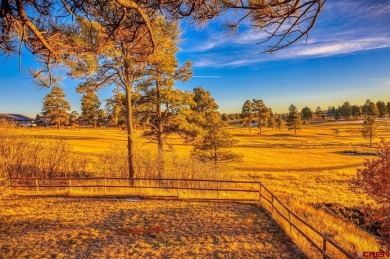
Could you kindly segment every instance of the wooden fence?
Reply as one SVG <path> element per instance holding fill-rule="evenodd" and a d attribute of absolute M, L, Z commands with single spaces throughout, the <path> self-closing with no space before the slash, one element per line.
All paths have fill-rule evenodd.
<path fill-rule="evenodd" d="M 9 194 L 9 185 L 10 187 L 9 179 L 7 178 L 0 178 L 0 196 L 4 196 Z"/>
<path fill-rule="evenodd" d="M 22 195 L 97 196 L 127 196 L 172 199 L 225 202 L 229 201 L 236 202 L 247 202 L 261 204 L 295 242 L 297 238 L 304 241 L 320 253 L 322 258 L 355 258 L 354 256 L 328 237 L 316 229 L 292 211 L 283 203 L 268 189 L 261 182 L 247 181 L 200 180 L 198 179 L 166 179 L 144 178 L 134 178 L 130 180 L 126 178 L 61 178 L 54 179 L 42 178 L 9 178 L 7 179 L 0 179 L 0 187 L 10 193 Z"/>

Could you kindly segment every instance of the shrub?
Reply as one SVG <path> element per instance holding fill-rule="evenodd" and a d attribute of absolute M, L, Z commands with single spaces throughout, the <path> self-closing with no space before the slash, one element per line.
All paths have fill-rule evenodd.
<path fill-rule="evenodd" d="M 382 139 L 378 152 L 378 159 L 368 160 L 364 163 L 364 168 L 357 171 L 357 176 L 351 180 L 351 185 L 354 191 L 359 192 L 364 192 L 376 201 L 376 206 L 367 207 L 365 211 L 367 215 L 368 222 L 372 224 L 376 222 L 380 223 L 380 230 L 378 231 L 385 245 L 390 248 L 390 213 L 389 215 L 390 206 L 390 142 L 386 142 Z"/>

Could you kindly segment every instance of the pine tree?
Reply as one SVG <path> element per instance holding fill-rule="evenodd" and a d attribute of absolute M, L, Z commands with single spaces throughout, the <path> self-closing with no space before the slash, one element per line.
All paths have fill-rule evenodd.
<path fill-rule="evenodd" d="M 320 106 L 317 106 L 315 113 L 317 118 L 319 119 L 322 118 L 323 114 L 323 112 Z"/>
<path fill-rule="evenodd" d="M 377 106 L 374 102 L 370 102 L 368 105 L 367 111 L 367 115 L 370 116 L 374 117 L 374 118 L 379 115 L 379 112 Z"/>
<path fill-rule="evenodd" d="M 361 132 L 362 132 L 364 138 L 368 138 L 370 142 L 370 148 L 372 145 L 372 140 L 374 136 L 375 138 L 377 131 L 377 125 L 375 121 L 374 117 L 370 116 L 369 115 L 363 123 L 363 128 Z"/>
<path fill-rule="evenodd" d="M 354 105 L 353 104 L 351 113 L 355 120 L 362 114 L 362 110 L 360 106 L 356 105 Z"/>
<path fill-rule="evenodd" d="M 81 114 L 82 120 L 88 124 L 88 125 L 92 125 L 96 127 L 99 117 L 99 112 L 101 103 L 98 97 L 95 92 L 91 91 L 88 91 L 82 96 L 81 101 Z"/>
<path fill-rule="evenodd" d="M 310 108 L 306 106 L 307 107 L 304 107 L 301 111 L 301 116 L 303 120 L 307 123 L 309 119 L 310 121 L 311 117 L 312 119 L 313 113 Z"/>
<path fill-rule="evenodd" d="M 149 58 L 148 63 L 144 71 L 144 75 L 137 87 L 139 94 L 138 98 L 135 102 L 137 115 L 138 119 L 150 126 L 150 130 L 145 131 L 145 136 L 154 137 L 157 141 L 157 146 L 159 161 L 163 161 L 164 143 L 166 140 L 166 136 L 178 130 L 178 127 L 172 127 L 173 120 L 172 117 L 177 115 L 184 109 L 188 109 L 191 96 L 187 93 L 174 89 L 175 81 L 179 81 L 186 82 L 191 78 L 192 74 L 191 68 L 192 64 L 190 61 L 185 62 L 180 68 L 176 56 L 178 50 L 179 34 L 178 24 L 160 18 L 154 22 L 159 24 L 159 28 L 155 34 L 156 45 L 157 49 Z"/>
<path fill-rule="evenodd" d="M 274 116 L 272 116 L 268 118 L 267 127 L 271 128 L 273 131 L 276 125 L 276 121 Z"/>
<path fill-rule="evenodd" d="M 78 123 L 79 117 L 79 113 L 76 111 L 72 111 L 69 118 L 69 123 L 72 127 L 73 126 Z"/>
<path fill-rule="evenodd" d="M 289 130 L 294 130 L 295 134 L 297 133 L 297 129 L 300 129 L 302 125 L 301 116 L 298 112 L 297 108 L 292 103 L 289 108 L 289 113 L 287 119 L 287 125 Z"/>
<path fill-rule="evenodd" d="M 98 118 L 97 122 L 99 126 L 101 126 L 106 125 L 107 121 L 107 116 L 104 110 L 105 109 L 100 108 L 98 112 Z"/>
<path fill-rule="evenodd" d="M 340 112 L 341 110 L 341 115 L 348 121 L 352 114 L 352 107 L 350 103 L 348 102 L 344 102 L 342 106 L 341 107 Z"/>
<path fill-rule="evenodd" d="M 243 120 L 243 126 L 248 126 L 249 132 L 250 135 L 251 131 L 251 124 L 254 117 L 254 109 L 253 104 L 250 100 L 246 100 L 242 108 L 242 111 L 241 116 Z"/>
<path fill-rule="evenodd" d="M 285 122 L 283 118 L 280 116 L 276 119 L 276 124 L 279 129 L 279 130 L 283 130 L 284 125 L 285 127 Z"/>
<path fill-rule="evenodd" d="M 270 111 L 268 107 L 264 104 L 263 100 L 259 99 L 253 99 L 253 112 L 256 113 L 258 118 L 259 132 L 260 136 L 262 133 L 262 127 L 265 122 L 265 120 L 269 117 L 270 113 Z"/>
<path fill-rule="evenodd" d="M 237 141 L 233 139 L 227 127 L 227 123 L 222 120 L 219 112 L 213 111 L 208 112 L 203 125 L 202 124 L 203 132 L 197 138 L 194 143 L 194 148 L 193 155 L 200 159 L 202 161 L 212 161 L 216 164 L 223 161 L 229 161 L 237 159 L 239 156 L 231 152 L 228 148 L 231 147 L 237 143 Z"/>
<path fill-rule="evenodd" d="M 106 105 L 105 107 L 109 124 L 109 125 L 114 126 L 122 125 L 126 124 L 126 116 L 125 112 L 126 110 L 126 106 L 125 95 L 119 91 L 117 90 L 116 90 L 113 97 L 106 100 Z"/>
<path fill-rule="evenodd" d="M 387 112 L 389 115 L 390 118 L 390 102 L 387 102 L 386 106 Z"/>
<path fill-rule="evenodd" d="M 42 114 L 50 119 L 50 124 L 56 124 L 58 129 L 60 128 L 61 124 L 64 124 L 69 121 L 69 114 L 67 113 L 71 108 L 69 103 L 66 99 L 66 95 L 60 87 L 54 86 L 51 91 L 44 99 L 43 105 Z"/>
<path fill-rule="evenodd" d="M 381 101 L 378 101 L 376 104 L 378 110 L 378 114 L 379 118 L 383 119 L 385 117 L 386 113 L 386 106 L 385 102 Z"/>
<path fill-rule="evenodd" d="M 194 99 L 194 106 L 191 107 L 192 110 L 196 112 L 204 115 L 209 112 L 217 110 L 219 108 L 215 101 L 211 96 L 210 92 L 206 91 L 203 87 L 197 87 L 193 89 L 194 96 L 193 101 Z"/>

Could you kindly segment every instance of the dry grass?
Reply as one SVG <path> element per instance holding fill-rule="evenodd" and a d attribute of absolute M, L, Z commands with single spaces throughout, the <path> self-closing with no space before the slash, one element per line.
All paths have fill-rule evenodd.
<path fill-rule="evenodd" d="M 77 198 L 27 198 L 9 197 L 0 200 L 0 257 L 5 258 L 127 258 L 182 258 L 186 257 L 207 258 L 306 258 L 263 210 L 255 205 L 202 203 L 194 202 L 138 201 Z"/>

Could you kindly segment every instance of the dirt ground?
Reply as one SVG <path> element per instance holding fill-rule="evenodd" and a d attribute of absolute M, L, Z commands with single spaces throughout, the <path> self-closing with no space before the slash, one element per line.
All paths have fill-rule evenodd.
<path fill-rule="evenodd" d="M 227 203 L 213 203 L 147 200 L 136 201 L 127 199 L 63 198 L 54 197 L 44 198 L 11 196 L 0 199 L 0 258 L 189 258 L 305 258 L 305 256 L 270 218 L 264 210 L 254 205 Z"/>

